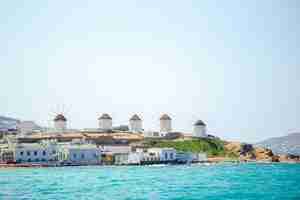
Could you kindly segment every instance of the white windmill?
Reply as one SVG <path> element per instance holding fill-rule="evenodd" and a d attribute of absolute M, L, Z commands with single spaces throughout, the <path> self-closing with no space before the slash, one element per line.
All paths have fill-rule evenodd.
<path fill-rule="evenodd" d="M 57 105 L 53 112 L 51 111 L 48 118 L 48 127 L 53 127 L 48 130 L 48 132 L 58 133 L 58 134 L 66 132 L 68 129 L 68 127 L 67 126 L 70 121 L 67 116 L 68 116 L 66 107 L 63 103 L 62 105 Z"/>

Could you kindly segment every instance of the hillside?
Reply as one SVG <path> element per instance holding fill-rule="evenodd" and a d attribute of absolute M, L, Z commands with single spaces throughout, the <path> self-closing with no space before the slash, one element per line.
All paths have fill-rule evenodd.
<path fill-rule="evenodd" d="M 217 158 L 221 160 L 225 158 L 245 160 L 267 160 L 272 161 L 274 156 L 271 150 L 260 147 L 254 147 L 254 145 L 237 142 L 229 142 L 218 139 L 200 138 L 199 139 L 193 138 L 195 139 L 183 140 L 167 140 L 151 139 L 147 139 L 142 142 L 142 145 L 147 148 L 154 147 L 168 147 L 175 148 L 177 151 L 198 153 L 203 152 L 207 153 L 208 156 L 212 158 Z"/>
<path fill-rule="evenodd" d="M 170 147 L 174 148 L 178 151 L 187 152 L 192 152 L 196 153 L 201 152 L 205 152 L 210 156 L 225 156 L 226 154 L 225 150 L 224 149 L 224 143 L 222 140 L 216 139 L 206 139 L 202 138 L 204 139 L 181 140 L 153 140 L 155 139 L 150 140 L 146 140 L 143 142 L 143 146 L 146 147 Z"/>
<path fill-rule="evenodd" d="M 255 144 L 255 146 L 262 147 L 270 149 L 276 154 L 287 154 L 300 155 L 300 133 L 293 133 L 286 136 L 274 138 L 271 138 Z"/>
<path fill-rule="evenodd" d="M 12 118 L 1 116 L 0 117 L 0 130 L 16 129 L 17 124 L 19 121 L 20 120 Z"/>

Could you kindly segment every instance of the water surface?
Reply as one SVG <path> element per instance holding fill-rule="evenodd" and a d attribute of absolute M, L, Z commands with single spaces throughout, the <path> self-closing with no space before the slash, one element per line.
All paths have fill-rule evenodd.
<path fill-rule="evenodd" d="M 235 199 L 256 200 L 300 200 L 300 164 L 220 164 L 211 166 L 113 166 L 105 167 L 101 166 L 87 167 L 38 168 L 0 169 L 0 199 L 35 199 L 39 200 L 48 199 L 88 199 L 111 200 L 138 200 L 147 199 L 156 200 L 161 199 L 184 200 L 231 200 Z"/>

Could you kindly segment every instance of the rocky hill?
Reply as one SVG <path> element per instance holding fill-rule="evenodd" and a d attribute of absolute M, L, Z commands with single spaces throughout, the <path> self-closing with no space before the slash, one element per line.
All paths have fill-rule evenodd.
<path fill-rule="evenodd" d="M 271 138 L 255 144 L 255 146 L 260 147 L 267 148 L 272 150 L 274 154 L 285 154 L 285 155 L 289 154 L 296 155 L 300 155 L 300 133 L 293 133 L 286 136 L 274 138 Z"/>
<path fill-rule="evenodd" d="M 12 129 L 16 129 L 17 125 L 17 124 L 19 121 L 20 120 L 8 117 L 0 116 L 0 130 L 6 131 L 7 130 Z"/>

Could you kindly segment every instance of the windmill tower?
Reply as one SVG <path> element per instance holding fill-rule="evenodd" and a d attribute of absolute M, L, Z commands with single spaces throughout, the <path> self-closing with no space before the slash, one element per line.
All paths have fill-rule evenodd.
<path fill-rule="evenodd" d="M 193 130 L 193 134 L 191 134 L 195 137 L 200 137 L 204 138 L 207 137 L 206 128 L 206 124 L 201 120 L 197 120 L 194 124 Z"/>
<path fill-rule="evenodd" d="M 67 128 L 67 121 L 66 117 L 62 114 L 58 114 L 54 119 L 54 127 L 57 131 L 62 132 L 64 132 Z"/>
<path fill-rule="evenodd" d="M 99 122 L 99 129 L 103 130 L 104 131 L 108 131 L 112 130 L 112 119 L 110 115 L 106 113 L 103 114 L 98 118 Z"/>
<path fill-rule="evenodd" d="M 65 105 L 60 105 L 62 106 L 56 106 L 55 111 L 52 111 L 49 118 L 49 125 L 54 128 L 51 128 L 51 132 L 60 133 L 66 132 L 67 130 L 67 124 L 69 120 L 67 118 L 67 113 Z"/>
<path fill-rule="evenodd" d="M 136 114 L 134 114 L 129 120 L 130 127 L 130 131 L 135 132 L 141 132 L 143 131 L 142 124 L 142 119 Z"/>
<path fill-rule="evenodd" d="M 163 114 L 160 118 L 160 131 L 161 133 L 165 133 L 165 134 L 172 131 L 172 120 L 170 116 L 166 114 Z"/>

